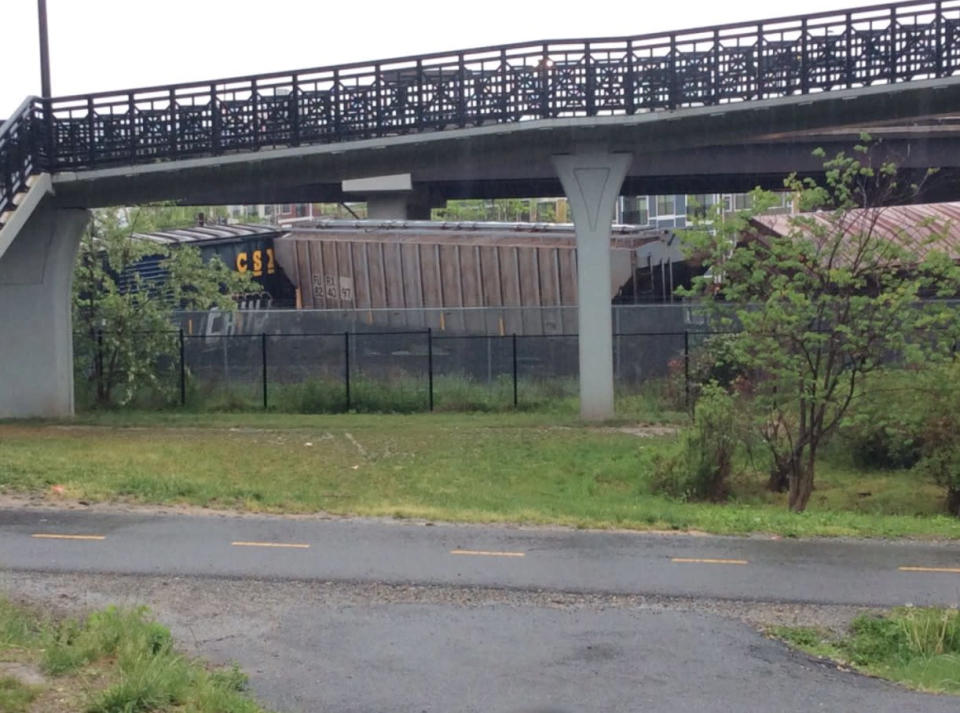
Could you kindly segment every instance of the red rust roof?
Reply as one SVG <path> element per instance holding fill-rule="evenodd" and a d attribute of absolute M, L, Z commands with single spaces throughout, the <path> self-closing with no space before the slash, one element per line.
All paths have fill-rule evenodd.
<path fill-rule="evenodd" d="M 842 228 L 851 241 L 868 231 L 872 235 L 897 245 L 920 259 L 933 250 L 939 250 L 948 254 L 952 259 L 960 261 L 960 202 L 946 202 L 853 210 L 844 216 Z M 794 216 L 780 214 L 755 217 L 752 221 L 765 235 L 781 236 L 804 229 L 790 219 Z M 828 212 L 801 214 L 806 218 L 828 227 L 834 224 L 833 214 Z"/>

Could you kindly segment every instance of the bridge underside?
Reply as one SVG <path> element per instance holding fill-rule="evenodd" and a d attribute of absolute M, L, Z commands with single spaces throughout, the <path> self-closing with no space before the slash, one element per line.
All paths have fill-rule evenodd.
<path fill-rule="evenodd" d="M 416 188 L 436 206 L 451 198 L 538 197 L 564 194 L 550 157 L 570 152 L 578 145 L 602 146 L 612 152 L 633 154 L 634 161 L 623 183 L 623 194 L 658 194 L 744 191 L 759 186 L 778 189 L 789 172 L 818 175 L 822 162 L 811 154 L 816 147 L 830 151 L 849 150 L 864 129 L 881 140 L 881 151 L 905 171 L 922 175 L 930 166 L 943 169 L 922 200 L 946 200 L 960 197 L 960 123 L 960 77 L 709 107 L 627 116 L 540 120 L 341 143 L 276 149 L 180 161 L 56 174 L 57 204 L 67 207 L 89 207 L 172 199 L 184 204 L 321 202 L 357 198 L 342 192 L 342 180 L 409 172 Z"/>

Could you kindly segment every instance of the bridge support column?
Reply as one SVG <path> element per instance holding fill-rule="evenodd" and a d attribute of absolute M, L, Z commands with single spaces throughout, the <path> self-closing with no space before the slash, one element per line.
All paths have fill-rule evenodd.
<path fill-rule="evenodd" d="M 74 415 L 74 396 L 71 296 L 74 265 L 80 239 L 89 217 L 87 210 L 57 209 L 47 199 L 37 206 L 0 257 L 0 418 L 47 417 L 66 417 Z"/>
<path fill-rule="evenodd" d="M 368 219 L 377 220 L 430 220 L 430 203 L 424 197 L 412 192 L 399 192 L 395 194 L 380 193 L 376 194 L 371 194 L 366 197 Z"/>
<path fill-rule="evenodd" d="M 367 218 L 377 220 L 429 220 L 431 212 L 431 197 L 424 187 L 414 185 L 410 173 L 343 180 L 341 185 L 344 193 L 362 196 L 367 204 Z"/>
<path fill-rule="evenodd" d="M 601 148 L 587 147 L 572 154 L 553 156 L 553 162 L 572 210 L 577 243 L 580 414 L 582 419 L 592 421 L 608 419 L 614 416 L 614 396 L 610 230 L 616 203 L 624 177 L 632 161 L 632 154 L 610 152 Z"/>

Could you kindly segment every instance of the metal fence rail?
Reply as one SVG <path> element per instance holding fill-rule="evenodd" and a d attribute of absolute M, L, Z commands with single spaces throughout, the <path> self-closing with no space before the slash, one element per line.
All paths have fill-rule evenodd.
<path fill-rule="evenodd" d="M 290 399 L 311 398 L 313 404 L 307 411 L 392 410 L 397 395 L 383 407 L 371 402 L 371 394 L 386 391 L 407 391 L 400 397 L 403 410 L 424 411 L 450 407 L 449 389 L 469 389 L 474 394 L 493 394 L 499 408 L 520 408 L 539 399 L 576 396 L 578 373 L 578 338 L 576 334 L 532 335 L 438 335 L 433 329 L 379 332 L 339 332 L 191 335 L 182 330 L 167 333 L 179 343 L 175 354 L 160 357 L 167 404 L 185 406 L 223 403 L 229 408 L 304 409 Z M 650 381 L 673 377 L 681 397 L 689 392 L 691 354 L 705 338 L 722 332 L 702 330 L 628 332 L 615 334 L 615 377 L 620 393 L 633 393 Z M 91 377 L 104 362 L 102 334 L 91 341 L 89 335 L 76 335 L 87 348 L 78 351 L 77 375 Z"/>
<path fill-rule="evenodd" d="M 632 37 L 560 40 L 504 45 L 286 72 L 30 101 L 0 130 L 0 215 L 32 171 L 86 168 L 351 140 L 538 119 L 619 115 L 721 104 L 949 76 L 960 70 L 960 0 L 913 1 Z"/>

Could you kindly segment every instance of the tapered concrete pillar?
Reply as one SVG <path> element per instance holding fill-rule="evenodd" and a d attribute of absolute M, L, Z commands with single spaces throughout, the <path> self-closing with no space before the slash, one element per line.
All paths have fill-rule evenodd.
<path fill-rule="evenodd" d="M 0 418 L 45 417 L 67 417 L 73 415 L 74 396 L 71 297 L 74 264 L 81 236 L 89 217 L 87 210 L 55 209 L 49 199 L 44 199 L 20 227 L 6 249 L 0 255 Z"/>
<path fill-rule="evenodd" d="M 416 194 L 412 193 L 385 194 L 370 194 L 366 196 L 367 211 L 367 218 L 373 220 L 429 220 L 431 213 L 429 203 Z"/>
<path fill-rule="evenodd" d="M 354 194 L 367 202 L 367 218 L 377 220 L 429 220 L 431 212 L 430 196 L 422 186 L 415 186 L 409 173 L 343 180 L 342 189 L 345 194 Z"/>
<path fill-rule="evenodd" d="M 577 244 L 580 418 L 593 421 L 611 418 L 614 414 L 614 386 L 611 292 L 610 231 L 617 199 L 625 175 L 632 161 L 632 154 L 610 152 L 596 148 L 587 148 L 572 154 L 553 156 L 553 162 L 573 212 Z"/>

